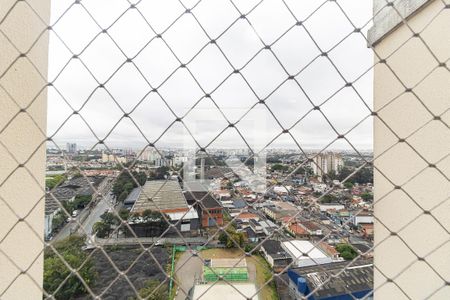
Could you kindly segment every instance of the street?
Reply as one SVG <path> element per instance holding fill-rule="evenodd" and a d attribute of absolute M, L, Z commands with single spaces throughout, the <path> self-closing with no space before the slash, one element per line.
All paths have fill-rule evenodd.
<path fill-rule="evenodd" d="M 85 234 L 88 236 L 92 236 L 92 228 L 95 223 L 100 220 L 100 216 L 107 210 L 112 207 L 114 207 L 114 201 L 113 197 L 110 192 L 112 185 L 112 179 L 108 178 L 108 182 L 102 190 L 103 195 L 97 204 L 93 208 L 85 207 L 75 219 L 77 219 L 68 223 L 57 233 L 53 239 L 53 241 L 58 241 L 63 239 L 67 237 L 76 231 L 80 234 Z M 82 228 L 79 227 L 78 223 L 81 223 Z"/>
<path fill-rule="evenodd" d="M 100 220 L 100 216 L 106 211 L 110 208 L 114 208 L 114 201 L 113 196 L 111 196 L 108 192 L 108 194 L 101 198 L 101 199 L 97 204 L 96 206 L 91 209 L 89 214 L 82 224 L 82 228 L 78 228 L 78 233 L 82 234 L 86 234 L 87 236 L 91 236 L 92 234 L 92 229 L 94 224 Z M 88 210 L 90 209 L 85 209 Z"/>

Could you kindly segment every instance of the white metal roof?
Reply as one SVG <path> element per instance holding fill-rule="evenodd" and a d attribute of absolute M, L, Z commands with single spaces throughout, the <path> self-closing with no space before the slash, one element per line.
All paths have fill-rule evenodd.
<path fill-rule="evenodd" d="M 313 265 L 314 263 L 319 264 L 326 262 L 332 262 L 331 258 L 323 252 L 316 246 L 312 243 L 308 241 L 304 240 L 293 240 L 291 241 L 287 241 L 282 243 L 284 248 L 290 253 L 294 260 L 299 261 L 308 261 L 310 260 Z M 303 253 L 307 253 L 308 256 L 304 256 Z"/>
<path fill-rule="evenodd" d="M 185 220 L 196 219 L 198 218 L 198 214 L 196 210 L 192 207 L 190 207 L 188 212 L 174 212 L 166 213 L 172 221 L 177 221 L 181 219 Z"/>

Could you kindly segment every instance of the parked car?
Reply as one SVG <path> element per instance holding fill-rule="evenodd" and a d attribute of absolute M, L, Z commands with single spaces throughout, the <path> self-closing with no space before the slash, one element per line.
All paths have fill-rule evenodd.
<path fill-rule="evenodd" d="M 79 212 L 78 210 L 74 210 L 72 213 L 72 217 L 74 217 L 74 218 L 78 216 Z"/>

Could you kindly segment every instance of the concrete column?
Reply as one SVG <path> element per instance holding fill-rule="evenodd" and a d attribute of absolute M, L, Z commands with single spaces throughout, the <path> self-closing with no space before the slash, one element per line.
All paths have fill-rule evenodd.
<path fill-rule="evenodd" d="M 48 48 L 48 35 L 46 31 L 49 18 L 50 0 L 17 1 L 9 0 L 0 0 L 0 225 L 0 299 L 42 299 L 43 258 L 44 204 L 45 151 L 46 111 L 46 83 Z"/>
<path fill-rule="evenodd" d="M 374 130 L 374 154 L 377 158 L 375 163 L 375 214 L 378 220 L 375 224 L 375 299 L 449 299 L 450 288 L 444 281 L 450 282 L 450 244 L 449 240 L 450 220 L 450 129 L 450 76 L 448 60 L 450 53 L 450 9 L 445 9 L 442 1 L 431 1 L 401 1 L 401 10 L 409 25 L 423 40 L 413 36 L 413 32 L 402 23 L 396 12 L 391 9 L 385 11 L 382 18 L 377 18 L 371 33 L 371 42 L 377 53 L 387 62 L 377 64 L 374 71 L 374 108 L 378 115 L 375 119 Z M 384 0 L 375 1 L 375 10 L 379 10 Z"/>

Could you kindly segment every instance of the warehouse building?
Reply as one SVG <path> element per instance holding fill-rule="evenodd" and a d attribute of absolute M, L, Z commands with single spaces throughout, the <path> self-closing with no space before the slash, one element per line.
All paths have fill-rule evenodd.
<path fill-rule="evenodd" d="M 183 193 L 179 183 L 175 180 L 154 180 L 152 181 L 147 181 L 141 191 L 131 210 L 131 214 L 142 214 L 144 211 L 149 210 L 156 211 L 165 214 L 172 224 L 176 224 L 176 228 L 182 233 L 188 235 L 193 235 L 198 233 L 199 225 L 199 219 L 197 211 L 191 206 L 189 206 Z M 139 224 L 132 224 L 137 226 Z"/>
<path fill-rule="evenodd" d="M 294 240 L 288 241 L 282 243 L 283 248 L 289 253 L 292 258 L 294 262 L 294 266 L 301 267 L 330 263 L 336 260 L 336 259 L 332 257 L 320 249 L 320 247 L 315 245 L 311 242 L 306 240 Z M 339 260 L 343 259 L 338 259 Z"/>
<path fill-rule="evenodd" d="M 288 271 L 289 285 L 289 294 L 292 299 L 303 299 L 305 298 L 313 300 L 344 300 L 359 299 L 365 297 L 364 299 L 372 299 L 373 283 L 373 260 L 358 260 L 350 264 L 349 262 L 339 262 L 299 268 L 293 268 Z"/>

